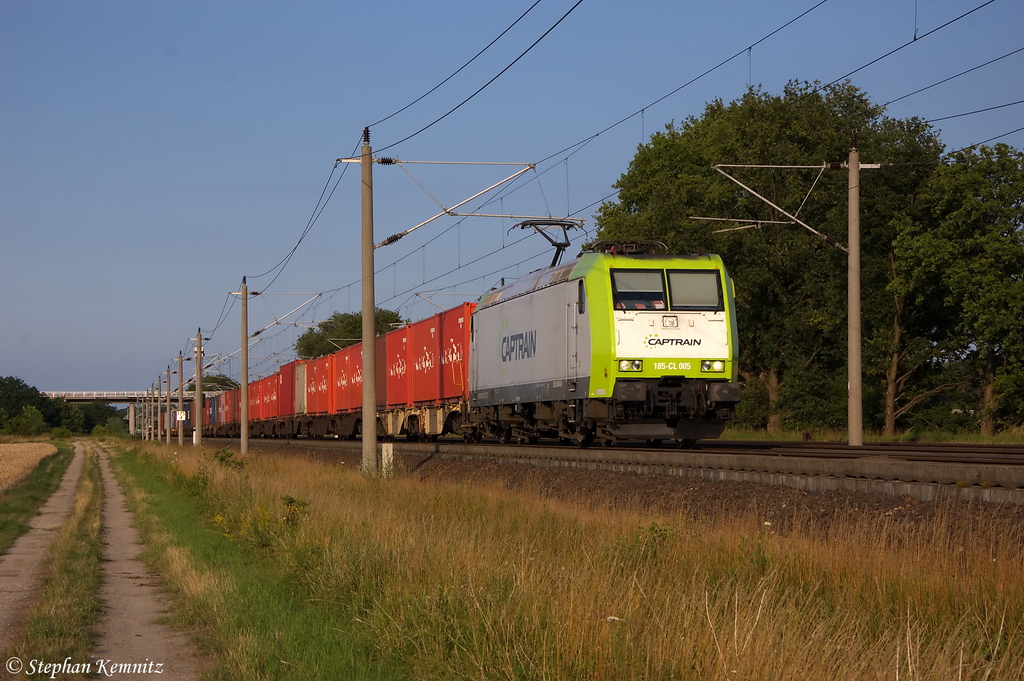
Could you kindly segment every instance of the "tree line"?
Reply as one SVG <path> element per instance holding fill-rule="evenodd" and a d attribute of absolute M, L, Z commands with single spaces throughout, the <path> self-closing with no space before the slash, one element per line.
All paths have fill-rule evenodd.
<path fill-rule="evenodd" d="M 741 424 L 769 429 L 845 428 L 847 401 L 847 254 L 835 245 L 847 244 L 847 172 L 827 169 L 826 164 L 846 161 L 854 134 L 861 161 L 884 166 L 860 171 L 862 318 L 865 427 L 888 435 L 907 430 L 976 431 L 986 435 L 1024 425 L 1024 155 L 1008 145 L 979 146 L 947 153 L 937 131 L 924 119 L 891 119 L 859 89 L 848 83 L 826 86 L 792 81 L 779 96 L 753 88 L 735 102 L 709 102 L 701 116 L 670 123 L 643 144 L 616 185 L 619 199 L 601 205 L 597 218 L 601 238 L 659 239 L 674 252 L 715 252 L 722 256 L 734 280 L 738 310 L 743 398 L 737 415 Z M 802 169 L 730 168 L 728 173 L 836 243 L 820 239 L 711 167 L 718 164 L 816 166 Z M 729 223 L 707 217 L 749 221 Z"/>
<path fill-rule="evenodd" d="M 62 398 L 51 399 L 18 377 L 0 377 L 0 434 L 34 436 L 50 433 L 62 436 L 90 433 L 104 433 L 127 434 L 127 424 L 124 418 L 125 410 L 119 410 L 98 399 L 88 403 L 80 404 L 71 403 Z"/>

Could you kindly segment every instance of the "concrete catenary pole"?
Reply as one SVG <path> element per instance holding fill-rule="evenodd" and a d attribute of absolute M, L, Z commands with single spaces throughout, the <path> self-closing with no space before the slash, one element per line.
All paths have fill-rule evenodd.
<path fill-rule="evenodd" d="M 856 134 L 852 138 L 849 158 L 848 227 L 849 256 L 848 261 L 848 361 L 849 365 L 848 422 L 848 445 L 853 446 L 863 446 L 861 331 L 860 214 L 859 208 L 860 182 L 860 165 Z"/>
<path fill-rule="evenodd" d="M 154 408 L 155 418 L 155 435 L 154 439 L 158 442 L 162 439 L 163 433 L 163 422 L 161 416 L 163 405 L 163 395 L 162 391 L 163 385 L 163 380 L 162 376 L 158 374 L 157 382 L 155 383 L 156 387 Z"/>
<path fill-rule="evenodd" d="M 195 358 L 195 366 L 196 368 L 194 402 L 195 418 L 193 440 L 193 445 L 200 446 L 202 443 L 203 413 L 203 387 L 202 380 L 203 358 L 201 328 L 196 335 Z"/>
<path fill-rule="evenodd" d="M 166 438 L 166 444 L 170 446 L 171 442 L 172 429 L 176 424 L 172 417 L 173 414 L 171 406 L 171 394 L 172 390 L 171 385 L 171 368 L 168 364 L 166 372 L 167 389 L 166 400 L 167 423 Z"/>
<path fill-rule="evenodd" d="M 360 160 L 362 183 L 361 199 L 362 207 L 362 273 L 362 372 L 363 380 L 362 403 L 362 467 L 365 475 L 374 476 L 378 474 L 376 418 L 376 397 L 375 318 L 373 211 L 372 171 L 372 153 L 368 126 L 364 129 Z"/>
<path fill-rule="evenodd" d="M 183 355 L 179 350 L 178 367 L 179 384 L 178 389 L 178 412 L 181 413 L 184 411 L 184 391 L 183 368 Z M 178 445 L 183 447 L 184 441 L 184 429 L 185 421 L 176 421 L 178 428 Z"/>
<path fill-rule="evenodd" d="M 158 424 L 157 423 L 157 415 L 155 406 L 157 397 L 155 384 L 151 384 L 149 395 L 149 435 L 148 439 L 151 441 L 157 438 L 156 437 Z"/>
<path fill-rule="evenodd" d="M 248 289 L 245 276 L 243 276 L 241 288 L 241 366 L 240 389 L 240 424 L 241 428 L 240 441 L 240 456 L 246 456 L 248 449 L 249 427 L 248 367 L 248 330 L 247 307 Z"/>

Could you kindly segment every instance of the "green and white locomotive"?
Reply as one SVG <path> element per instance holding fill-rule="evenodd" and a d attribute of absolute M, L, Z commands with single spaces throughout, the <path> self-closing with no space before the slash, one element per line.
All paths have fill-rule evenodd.
<path fill-rule="evenodd" d="M 492 436 L 504 442 L 532 443 L 541 437 L 556 437 L 585 447 L 596 440 L 608 446 L 624 440 L 673 441 L 685 447 L 697 439 L 718 437 L 732 416 L 741 393 L 737 381 L 737 331 L 733 286 L 720 257 L 713 255 L 664 255 L 654 243 L 600 241 L 588 246 L 576 260 L 531 273 L 488 292 L 479 301 L 472 317 L 469 407 L 459 429 L 470 439 Z"/>

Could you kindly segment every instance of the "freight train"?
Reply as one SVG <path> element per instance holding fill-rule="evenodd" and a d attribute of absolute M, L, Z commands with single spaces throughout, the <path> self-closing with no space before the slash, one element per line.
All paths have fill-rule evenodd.
<path fill-rule="evenodd" d="M 524 444 L 551 437 L 583 447 L 597 442 L 608 446 L 627 439 L 686 446 L 698 439 L 719 437 L 739 401 L 737 324 L 732 282 L 718 255 L 665 255 L 653 243 L 600 241 L 588 245 L 575 260 L 536 271 L 490 290 L 475 303 L 466 303 L 376 337 L 376 431 L 382 439 L 432 440 L 443 435 L 459 435 L 473 443 L 488 438 Z M 320 358 L 290 362 L 273 375 L 249 384 L 250 437 L 355 438 L 363 430 L 361 346 L 357 344 Z M 203 434 L 215 437 L 239 437 L 239 388 L 206 401 Z"/>

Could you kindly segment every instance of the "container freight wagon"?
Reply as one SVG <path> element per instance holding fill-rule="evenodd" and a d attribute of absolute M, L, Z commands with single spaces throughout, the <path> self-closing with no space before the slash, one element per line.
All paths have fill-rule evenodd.
<path fill-rule="evenodd" d="M 376 338 L 376 392 L 378 431 L 381 437 L 407 436 L 411 440 L 434 438 L 445 432 L 453 432 L 468 399 L 469 348 L 471 317 L 475 304 L 466 303 Z M 317 359 L 296 361 L 285 365 L 273 376 L 249 383 L 250 435 L 257 437 L 354 437 L 361 433 L 363 376 L 361 343 Z M 210 434 L 236 437 L 240 432 L 240 412 L 236 409 L 205 429 Z M 238 390 L 229 393 L 237 403 Z"/>

